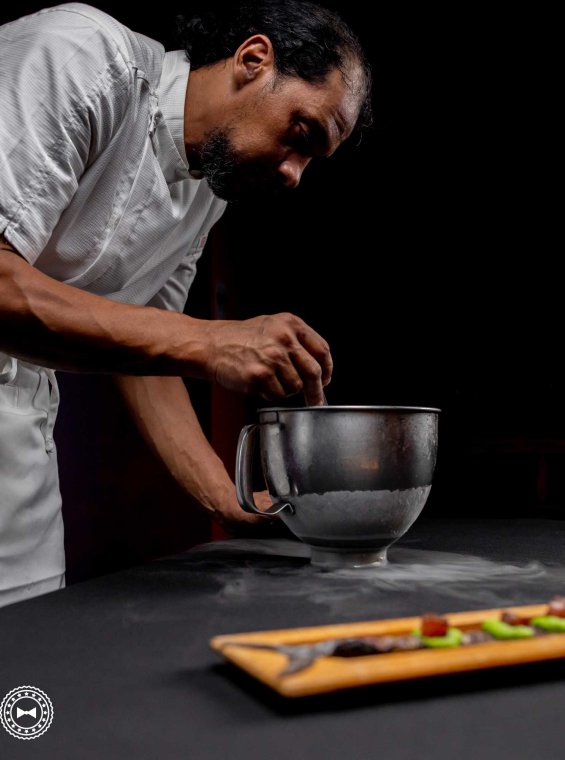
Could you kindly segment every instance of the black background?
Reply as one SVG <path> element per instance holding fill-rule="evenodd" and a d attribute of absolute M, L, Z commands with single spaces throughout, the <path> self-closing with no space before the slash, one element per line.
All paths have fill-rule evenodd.
<path fill-rule="evenodd" d="M 560 442 L 565 439 L 565 404 L 563 400 L 562 337 L 563 288 L 560 222 L 561 149 L 558 141 L 560 92 L 553 35 L 555 20 L 530 10 L 461 3 L 446 5 L 343 1 L 325 4 L 337 9 L 358 33 L 373 66 L 375 124 L 359 146 L 344 146 L 331 159 L 309 167 L 298 190 L 276 203 L 268 200 L 229 208 L 218 227 L 230 274 L 225 286 L 233 290 L 228 316 L 239 318 L 281 311 L 296 312 L 328 339 L 336 368 L 326 396 L 331 404 L 403 404 L 441 407 L 438 469 L 427 512 L 498 515 L 539 514 L 565 515 L 565 490 Z M 97 4 L 131 28 L 160 40 L 167 49 L 175 49 L 174 18 L 181 5 L 163 1 L 156 5 Z M 187 313 L 209 317 L 223 295 L 210 292 L 211 262 L 206 250 L 187 305 Z M 0 22 L 43 7 L 43 3 L 20 3 L 0 11 Z M 504 438 L 517 453 L 485 453 L 484 442 Z M 543 460 L 545 488 L 540 504 L 540 456 Z M 249 398 L 249 418 L 263 401 Z"/>

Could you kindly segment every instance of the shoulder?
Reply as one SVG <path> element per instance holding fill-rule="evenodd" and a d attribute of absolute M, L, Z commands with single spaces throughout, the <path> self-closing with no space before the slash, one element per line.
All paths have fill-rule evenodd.
<path fill-rule="evenodd" d="M 51 60 L 59 64 L 75 58 L 75 63 L 90 62 L 96 70 L 109 62 L 120 63 L 125 67 L 147 70 L 149 74 L 160 71 L 164 50 L 161 43 L 134 32 L 110 15 L 92 6 L 82 3 L 63 3 L 25 16 L 0 28 L 0 36 L 12 42 L 17 38 L 23 43 L 23 48 L 47 51 Z"/>

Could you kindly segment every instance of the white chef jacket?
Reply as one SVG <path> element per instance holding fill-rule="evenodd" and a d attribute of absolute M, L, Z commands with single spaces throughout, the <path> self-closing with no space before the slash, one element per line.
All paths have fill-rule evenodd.
<path fill-rule="evenodd" d="M 208 232 L 227 205 L 212 194 L 205 180 L 191 179 L 183 141 L 184 105 L 189 66 L 183 51 L 165 52 L 161 44 L 131 31 L 106 14 L 85 4 L 71 3 L 50 8 L 0 27 L 0 231 L 27 261 L 57 280 L 119 301 L 182 310 Z"/>
<path fill-rule="evenodd" d="M 129 29 L 98 9 L 77 2 L 49 8 L 0 26 L 0 232 L 28 262 L 56 280 L 114 300 L 182 311 L 208 232 L 224 211 L 226 203 L 214 196 L 205 181 L 191 177 L 183 141 L 184 103 L 190 67 L 183 51 L 165 52 L 161 44 Z M 18 587 L 44 589 L 45 579 L 64 573 L 63 534 L 56 471 L 56 453 L 49 432 L 53 422 L 56 388 L 54 375 L 0 353 L 0 441 L 0 527 L 0 593 Z M 12 462 L 33 459 L 33 445 L 39 447 L 46 474 L 22 503 L 21 484 Z M 34 434 L 12 434 L 16 414 L 19 423 L 27 416 Z M 17 538 L 32 531 L 35 535 L 24 552 Z"/>

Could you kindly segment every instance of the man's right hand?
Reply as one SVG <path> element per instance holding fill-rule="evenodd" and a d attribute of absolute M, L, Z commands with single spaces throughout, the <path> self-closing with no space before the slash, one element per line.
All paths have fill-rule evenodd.
<path fill-rule="evenodd" d="M 303 391 L 307 405 L 322 405 L 324 401 L 323 387 L 330 382 L 333 366 L 330 350 L 326 341 L 300 318 L 290 313 L 282 313 L 238 321 L 213 321 L 209 323 L 208 364 L 208 376 L 230 390 L 255 393 L 267 399 L 283 398 Z"/>

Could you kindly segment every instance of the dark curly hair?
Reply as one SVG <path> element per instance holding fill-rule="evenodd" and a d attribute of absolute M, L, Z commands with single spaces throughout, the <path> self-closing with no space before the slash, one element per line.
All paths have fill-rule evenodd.
<path fill-rule="evenodd" d="M 362 104 L 356 127 L 358 133 L 372 124 L 371 89 L 371 69 L 359 39 L 337 13 L 306 0 L 244 0 L 210 8 L 197 16 L 177 16 L 179 42 L 185 50 L 193 70 L 212 64 L 232 56 L 243 41 L 254 34 L 265 34 L 273 45 L 276 72 L 280 75 L 299 77 L 312 84 L 322 83 L 333 69 L 339 68 L 346 82 L 350 60 L 358 61 L 363 73 L 363 88 L 360 94 Z"/>

